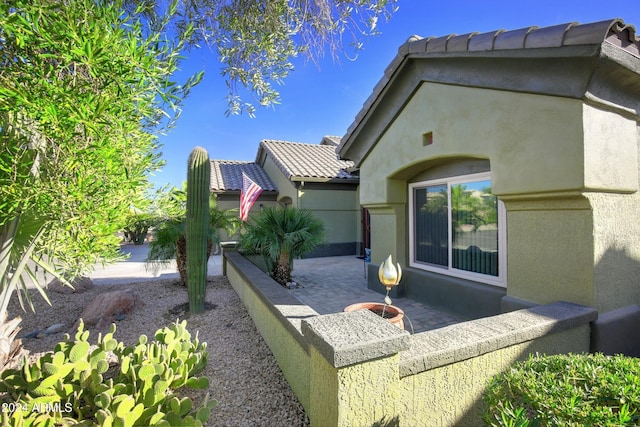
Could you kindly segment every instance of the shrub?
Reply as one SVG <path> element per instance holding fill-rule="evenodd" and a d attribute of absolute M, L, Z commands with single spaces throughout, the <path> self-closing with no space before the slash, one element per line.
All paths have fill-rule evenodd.
<path fill-rule="evenodd" d="M 184 321 L 158 330 L 155 334 L 155 341 L 149 342 L 144 334 L 135 346 L 126 346 L 113 338 L 115 324 L 104 337 L 99 336 L 97 346 L 89 346 L 89 331 L 84 331 L 82 322 L 72 342 L 67 334 L 64 340 L 56 345 L 54 352 L 43 355 L 30 365 L 26 363 L 21 369 L 4 370 L 0 382 L 0 393 L 4 393 L 2 407 L 3 425 L 66 425 L 79 422 L 84 425 L 112 426 L 157 425 L 201 425 L 206 422 L 215 403 L 206 396 L 201 407 L 194 409 L 192 400 L 187 397 L 180 399 L 174 392 L 181 387 L 205 389 L 210 385 L 206 377 L 194 377 L 207 363 L 206 343 L 199 344 L 197 337 L 192 341 Z M 109 366 L 109 353 L 117 358 L 117 364 Z"/>
<path fill-rule="evenodd" d="M 316 248 L 324 242 L 325 231 L 323 222 L 309 210 L 288 206 L 286 207 L 265 207 L 256 219 L 255 223 L 246 223 L 241 238 L 242 251 L 246 253 L 260 253 L 263 258 L 269 273 L 277 282 L 286 287 L 291 280 L 291 273 L 293 269 L 293 258 L 301 257 Z"/>
<path fill-rule="evenodd" d="M 484 397 L 485 409 L 482 417 L 488 425 L 501 426 L 534 426 L 637 425 L 640 420 L 640 359 L 623 356 L 606 356 L 601 354 L 563 355 L 529 357 L 527 361 L 517 363 L 511 369 L 493 378 Z"/>

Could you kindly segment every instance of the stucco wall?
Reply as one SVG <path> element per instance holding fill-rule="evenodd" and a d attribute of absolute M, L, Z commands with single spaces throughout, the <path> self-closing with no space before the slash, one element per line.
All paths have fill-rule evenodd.
<path fill-rule="evenodd" d="M 585 104 L 583 108 L 582 124 L 584 131 L 584 159 L 585 189 L 592 191 L 630 193 L 638 191 L 638 128 L 636 120 L 605 109 Z M 567 162 L 572 160 L 567 158 Z"/>
<path fill-rule="evenodd" d="M 338 190 L 316 189 L 304 187 L 300 192 L 299 207 L 312 211 L 315 216 L 322 220 L 325 226 L 326 239 L 328 243 L 333 243 L 354 242 L 359 241 L 359 216 L 358 193 L 354 190 Z"/>
<path fill-rule="evenodd" d="M 278 284 L 240 255 L 234 257 L 235 263 L 230 266 L 225 265 L 225 270 L 230 283 L 243 302 L 253 320 L 256 327 L 276 358 L 287 381 L 307 412 L 310 407 L 309 349 L 302 339 L 300 328 L 301 319 L 318 314 L 309 307 L 300 303 Z M 250 282 L 254 286 L 247 286 Z"/>
<path fill-rule="evenodd" d="M 309 413 L 313 426 L 362 426 L 385 425 L 385 422 L 391 422 L 397 412 L 397 403 L 400 396 L 398 369 L 399 354 L 349 366 L 339 369 L 334 367 L 312 346 L 311 351 L 311 376 L 314 380 L 312 395 L 316 397 L 311 400 L 311 408 Z M 415 425 L 426 425 L 421 423 Z"/>
<path fill-rule="evenodd" d="M 269 156 L 267 156 L 262 167 L 266 173 L 275 185 L 278 190 L 278 200 L 280 201 L 287 198 L 291 199 L 291 202 L 294 207 L 298 207 L 298 192 L 294 185 L 283 173 L 280 169 Z"/>
<path fill-rule="evenodd" d="M 510 296 L 541 304 L 562 300 L 594 306 L 593 247 L 593 221 L 590 203 L 583 197 L 563 198 L 559 197 L 552 199 L 513 201 L 506 201 L 508 231 L 507 260 L 507 292 Z"/>
<path fill-rule="evenodd" d="M 513 361 L 535 351 L 551 354 L 561 352 L 583 352 L 589 348 L 589 325 L 598 315 L 592 308 L 565 303 L 540 306 L 458 324 L 410 336 L 406 332 L 366 310 L 319 315 L 309 307 L 301 304 L 284 289 L 237 252 L 225 252 L 225 264 L 229 280 L 242 300 L 261 334 L 271 349 L 289 383 L 309 415 L 312 426 L 431 425 L 479 425 L 480 398 L 492 375 L 509 367 Z"/>
<path fill-rule="evenodd" d="M 500 195 L 576 190 L 583 187 L 582 103 L 578 100 L 547 96 L 427 83 L 423 83 L 398 116 L 380 138 L 361 166 L 361 201 L 363 205 L 406 201 L 406 190 L 398 184 L 423 170 L 422 162 L 449 157 L 490 158 L 494 193 Z M 432 131 L 434 143 L 424 146 L 422 135 Z M 389 178 L 398 179 L 400 182 L 388 182 Z"/>
<path fill-rule="evenodd" d="M 580 101 L 547 96 L 514 93 L 502 91 L 423 83 L 378 141 L 361 165 L 360 201 L 362 205 L 371 209 L 373 263 L 380 263 L 390 252 L 402 263 L 407 263 L 406 235 L 408 180 L 430 168 L 445 164 L 448 159 L 477 158 L 490 160 L 494 194 L 501 195 L 574 190 L 581 189 L 583 180 L 582 115 L 582 107 Z M 425 146 L 422 135 L 432 131 L 434 143 Z"/>
<path fill-rule="evenodd" d="M 371 256 L 373 264 L 380 265 L 390 253 L 394 256 L 392 258 L 403 265 L 408 265 L 408 248 L 406 245 L 407 230 L 406 225 L 406 209 L 404 204 L 392 204 L 394 205 L 372 206 L 368 206 L 371 217 L 371 248 L 372 252 Z"/>
<path fill-rule="evenodd" d="M 407 183 L 425 172 L 462 159 L 487 159 L 490 165 L 493 192 L 505 203 L 507 214 L 507 292 L 509 296 L 540 304 L 562 300 L 593 306 L 604 311 L 640 302 L 640 292 L 637 278 L 640 271 L 640 250 L 637 241 L 640 230 L 636 217 L 640 207 L 638 159 L 638 127 L 634 118 L 602 105 L 598 106 L 577 99 L 428 83 L 422 83 L 378 140 L 361 165 L 360 203 L 372 210 L 372 262 L 377 265 L 390 253 L 404 265 L 408 264 Z M 422 136 L 432 131 L 433 143 L 429 144 Z"/>
<path fill-rule="evenodd" d="M 640 194 L 636 193 L 627 195 L 599 193 L 587 195 L 594 209 L 593 249 L 594 262 L 593 279 L 595 284 L 594 305 L 604 312 L 634 304 L 640 305 Z"/>
<path fill-rule="evenodd" d="M 403 425 L 446 426 L 460 425 L 465 426 L 484 426 L 481 417 L 483 409 L 482 397 L 492 377 L 506 370 L 516 361 L 526 359 L 529 355 L 538 352 L 552 354 L 572 352 L 579 353 L 586 351 L 589 345 L 589 325 L 584 325 L 578 328 L 543 337 L 536 340 L 498 349 L 478 356 L 402 378 L 400 387 L 401 399 L 400 417 Z"/>

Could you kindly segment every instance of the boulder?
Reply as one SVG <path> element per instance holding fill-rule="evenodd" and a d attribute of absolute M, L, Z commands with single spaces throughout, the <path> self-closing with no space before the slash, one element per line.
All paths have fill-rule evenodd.
<path fill-rule="evenodd" d="M 83 276 L 79 276 L 70 282 L 73 288 L 63 284 L 57 279 L 52 280 L 48 285 L 47 288 L 52 291 L 65 294 L 76 293 L 81 293 L 91 289 L 94 285 L 92 281 L 89 277 Z"/>
<path fill-rule="evenodd" d="M 132 289 L 123 290 L 101 293 L 94 298 L 84 310 L 80 316 L 84 323 L 85 327 L 101 331 L 107 330 L 111 324 L 117 319 L 131 312 L 137 306 L 142 306 L 142 302 Z M 79 320 L 74 327 L 74 330 L 78 328 Z"/>

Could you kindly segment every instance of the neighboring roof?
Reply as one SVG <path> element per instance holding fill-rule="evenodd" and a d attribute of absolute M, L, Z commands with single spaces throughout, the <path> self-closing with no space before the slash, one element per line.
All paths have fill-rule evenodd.
<path fill-rule="evenodd" d="M 320 144 L 323 145 L 327 145 L 334 146 L 334 147 L 338 146 L 341 140 L 341 137 L 337 136 L 333 136 L 327 135 L 328 136 L 324 136 Z"/>
<path fill-rule="evenodd" d="M 211 191 L 216 193 L 234 191 L 241 191 L 243 182 L 242 171 L 266 192 L 277 192 L 278 190 L 261 166 L 253 162 L 234 161 L 224 160 L 211 160 Z"/>
<path fill-rule="evenodd" d="M 430 82 L 568 97 L 586 100 L 637 117 L 640 113 L 640 44 L 634 26 L 626 25 L 620 18 L 600 22 L 585 24 L 571 23 L 543 28 L 531 27 L 510 31 L 500 30 L 481 34 L 475 33 L 425 38 L 413 35 L 403 44 L 346 133 L 337 149 L 342 158 L 353 159 L 358 166 L 422 82 Z"/>
<path fill-rule="evenodd" d="M 310 144 L 272 140 L 263 140 L 260 144 L 256 158 L 256 163 L 263 165 L 267 155 L 271 158 L 288 180 L 296 181 L 336 182 L 355 183 L 359 181 L 359 176 L 351 174 L 346 170 L 353 167 L 353 162 L 339 159 L 334 144 Z"/>

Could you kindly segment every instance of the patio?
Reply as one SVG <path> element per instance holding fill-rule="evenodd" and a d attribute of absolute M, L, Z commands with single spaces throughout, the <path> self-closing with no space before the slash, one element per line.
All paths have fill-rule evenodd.
<path fill-rule="evenodd" d="M 383 302 L 384 295 L 367 288 L 364 264 L 363 260 L 355 256 L 318 257 L 317 258 L 295 259 L 294 264 L 293 279 L 300 287 L 288 291 L 299 300 L 312 308 L 320 314 L 340 313 L 348 305 L 359 302 Z M 468 320 L 453 314 L 437 310 L 426 305 L 407 298 L 394 298 L 392 302 L 405 312 L 405 329 L 410 332 L 418 333 L 439 328 Z"/>
<path fill-rule="evenodd" d="M 224 266 L 231 285 L 243 302 L 260 334 L 271 350 L 286 379 L 310 418 L 311 425 L 353 426 L 358 425 L 481 425 L 482 394 L 491 378 L 515 362 L 537 352 L 546 354 L 583 352 L 589 347 L 590 325 L 598 313 L 592 308 L 569 303 L 554 303 L 440 327 L 453 318 L 423 305 L 397 298 L 395 303 L 407 311 L 420 332 L 412 335 L 365 311 L 342 313 L 342 307 L 356 300 L 382 300 L 382 295 L 364 288 L 364 262 L 356 257 L 316 258 L 294 262 L 295 276 L 302 288 L 289 290 L 279 285 L 248 259 L 235 251 L 224 253 Z M 327 314 L 318 316 L 317 307 Z"/>

